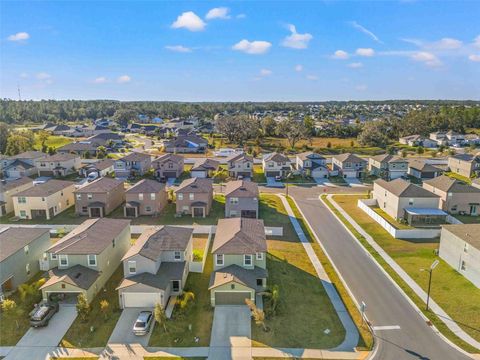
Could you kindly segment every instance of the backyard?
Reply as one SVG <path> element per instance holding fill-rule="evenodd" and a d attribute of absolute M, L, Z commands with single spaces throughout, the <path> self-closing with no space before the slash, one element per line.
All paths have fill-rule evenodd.
<path fill-rule="evenodd" d="M 384 211 L 377 206 L 371 206 L 370 208 L 374 211 L 390 224 L 392 226 L 397 229 L 403 229 L 408 230 L 415 229 L 407 224 L 401 223 L 393 218 Z"/>

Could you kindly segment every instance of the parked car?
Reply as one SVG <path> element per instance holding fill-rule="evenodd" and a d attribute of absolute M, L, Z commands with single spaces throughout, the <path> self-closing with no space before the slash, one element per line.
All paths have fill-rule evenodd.
<path fill-rule="evenodd" d="M 87 178 L 88 182 L 91 182 L 95 180 L 99 177 L 98 174 L 98 172 L 94 171 L 96 172 L 92 172 L 88 174 Z"/>
<path fill-rule="evenodd" d="M 133 332 L 134 334 L 139 336 L 148 334 L 148 333 L 153 322 L 153 313 L 150 311 L 141 311 L 138 316 L 134 324 L 133 328 Z"/>
<path fill-rule="evenodd" d="M 42 302 L 35 307 L 30 314 L 30 325 L 33 327 L 42 327 L 47 326 L 50 320 L 53 316 L 59 309 L 58 303 L 52 302 L 53 303 Z"/>

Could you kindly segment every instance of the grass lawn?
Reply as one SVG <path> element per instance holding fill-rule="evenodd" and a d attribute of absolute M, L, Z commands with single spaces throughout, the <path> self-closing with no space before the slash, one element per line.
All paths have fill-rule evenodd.
<path fill-rule="evenodd" d="M 86 348 L 97 347 L 101 347 L 105 346 L 121 314 L 121 310 L 119 307 L 118 294 L 115 289 L 119 284 L 123 277 L 123 265 L 120 265 L 107 282 L 104 288 L 100 290 L 90 305 L 91 305 L 91 313 L 87 322 L 83 322 L 78 316 L 61 341 L 59 346 L 70 347 Z M 110 315 L 106 320 L 100 309 L 100 300 L 106 299 L 110 305 Z M 93 326 L 94 332 L 90 331 Z"/>
<path fill-rule="evenodd" d="M 45 144 L 47 147 L 51 147 L 55 149 L 56 149 L 65 145 L 73 142 L 73 139 L 67 137 L 54 135 L 50 135 L 48 139 L 46 140 Z M 34 149 L 40 151 L 42 148 L 42 144 L 41 144 L 37 134 L 36 133 L 35 138 Z"/>
<path fill-rule="evenodd" d="M 17 291 L 7 298 L 13 300 L 14 300 L 17 305 L 16 311 L 12 313 L 8 313 L 0 312 L 0 346 L 13 346 L 20 340 L 30 327 L 28 315 L 33 308 L 29 303 L 38 303 L 41 299 L 41 293 L 39 292 L 36 298 L 31 302 L 21 302 L 19 292 Z M 40 272 L 32 277 L 28 283 L 33 283 L 42 278 L 42 272 Z"/>
<path fill-rule="evenodd" d="M 195 301 L 191 303 L 187 309 L 183 311 L 176 307 L 173 312 L 172 317 L 167 323 L 167 332 L 166 334 L 162 326 L 155 326 L 149 342 L 149 346 L 162 347 L 186 347 L 209 346 L 213 316 L 213 310 L 210 304 L 210 294 L 208 290 L 209 279 L 213 265 L 213 255 L 209 252 L 206 261 L 203 273 L 189 273 L 185 287 L 185 291 L 192 291 L 195 295 Z M 199 343 L 195 342 L 194 337 L 199 337 Z M 191 331 L 188 329 L 191 324 Z"/>
<path fill-rule="evenodd" d="M 404 229 L 408 230 L 415 229 L 407 224 L 404 224 L 399 222 L 393 218 L 377 206 L 372 206 L 371 209 L 373 210 L 391 225 L 397 229 Z"/>
<path fill-rule="evenodd" d="M 80 217 L 75 214 L 75 206 L 73 205 L 59 214 L 53 218 L 49 220 L 43 219 L 37 219 L 21 220 L 13 221 L 9 220 L 14 217 L 14 213 L 9 214 L 1 218 L 0 219 L 0 224 L 10 223 L 14 223 L 19 225 L 26 224 L 79 224 L 88 218 L 86 217 Z"/>
<path fill-rule="evenodd" d="M 331 176 L 328 178 L 329 182 L 336 184 L 344 184 L 346 185 L 347 183 L 343 177 L 339 176 Z"/>
<path fill-rule="evenodd" d="M 472 183 L 472 180 L 469 178 L 458 174 L 453 172 L 444 172 L 444 175 L 448 176 L 455 179 L 459 180 L 465 183 L 470 184 Z"/>
<path fill-rule="evenodd" d="M 420 270 L 429 267 L 434 260 L 439 259 L 440 263 L 434 271 L 431 292 L 432 297 L 462 328 L 466 332 L 480 342 L 480 294 L 480 290 L 433 253 L 438 247 L 438 240 L 428 242 L 424 240 L 406 240 L 396 239 L 391 236 L 380 226 L 371 220 L 372 219 L 355 205 L 360 196 L 335 195 L 334 200 L 355 219 L 362 228 L 369 233 L 382 248 L 426 291 L 428 284 L 428 272 Z M 420 308 L 424 308 L 424 304 L 419 304 Z"/>
<path fill-rule="evenodd" d="M 294 230 L 290 220 L 280 198 L 277 195 L 261 193 L 260 195 L 259 212 L 259 218 L 263 219 L 266 227 L 267 226 L 283 227 L 283 237 L 274 238 L 279 240 L 286 239 L 292 239 L 297 240 L 297 236 Z"/>
<path fill-rule="evenodd" d="M 259 183 L 266 183 L 266 178 L 264 173 L 263 168 L 261 164 L 254 164 L 253 169 L 252 177 L 252 181 Z"/>
<path fill-rule="evenodd" d="M 460 215 L 452 215 L 456 218 L 465 224 L 476 224 L 480 223 L 480 217 L 478 216 Z"/>

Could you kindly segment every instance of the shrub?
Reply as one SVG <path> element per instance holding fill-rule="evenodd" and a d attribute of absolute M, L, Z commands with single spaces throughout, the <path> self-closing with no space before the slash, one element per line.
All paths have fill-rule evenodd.
<path fill-rule="evenodd" d="M 1 310 L 6 313 L 10 313 L 14 310 L 16 309 L 17 305 L 15 301 L 10 299 L 5 299 L 1 304 Z"/>
<path fill-rule="evenodd" d="M 193 292 L 189 291 L 185 291 L 180 297 L 178 303 L 179 306 L 181 310 L 185 310 L 191 302 L 193 302 L 195 298 L 195 294 Z"/>
<path fill-rule="evenodd" d="M 195 249 L 197 250 L 193 250 L 193 261 L 200 262 L 203 260 L 203 254 L 201 250 Z"/>
<path fill-rule="evenodd" d="M 83 322 L 87 321 L 90 314 L 91 309 L 86 297 L 83 293 L 79 295 L 78 294 L 76 308 L 77 308 L 77 312 L 80 318 Z"/>

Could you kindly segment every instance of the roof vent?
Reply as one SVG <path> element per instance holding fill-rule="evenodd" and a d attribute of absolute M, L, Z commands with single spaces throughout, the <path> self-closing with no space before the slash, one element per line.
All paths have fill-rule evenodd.
<path fill-rule="evenodd" d="M 75 276 L 75 279 L 78 279 L 81 275 L 81 273 L 77 273 Z"/>

